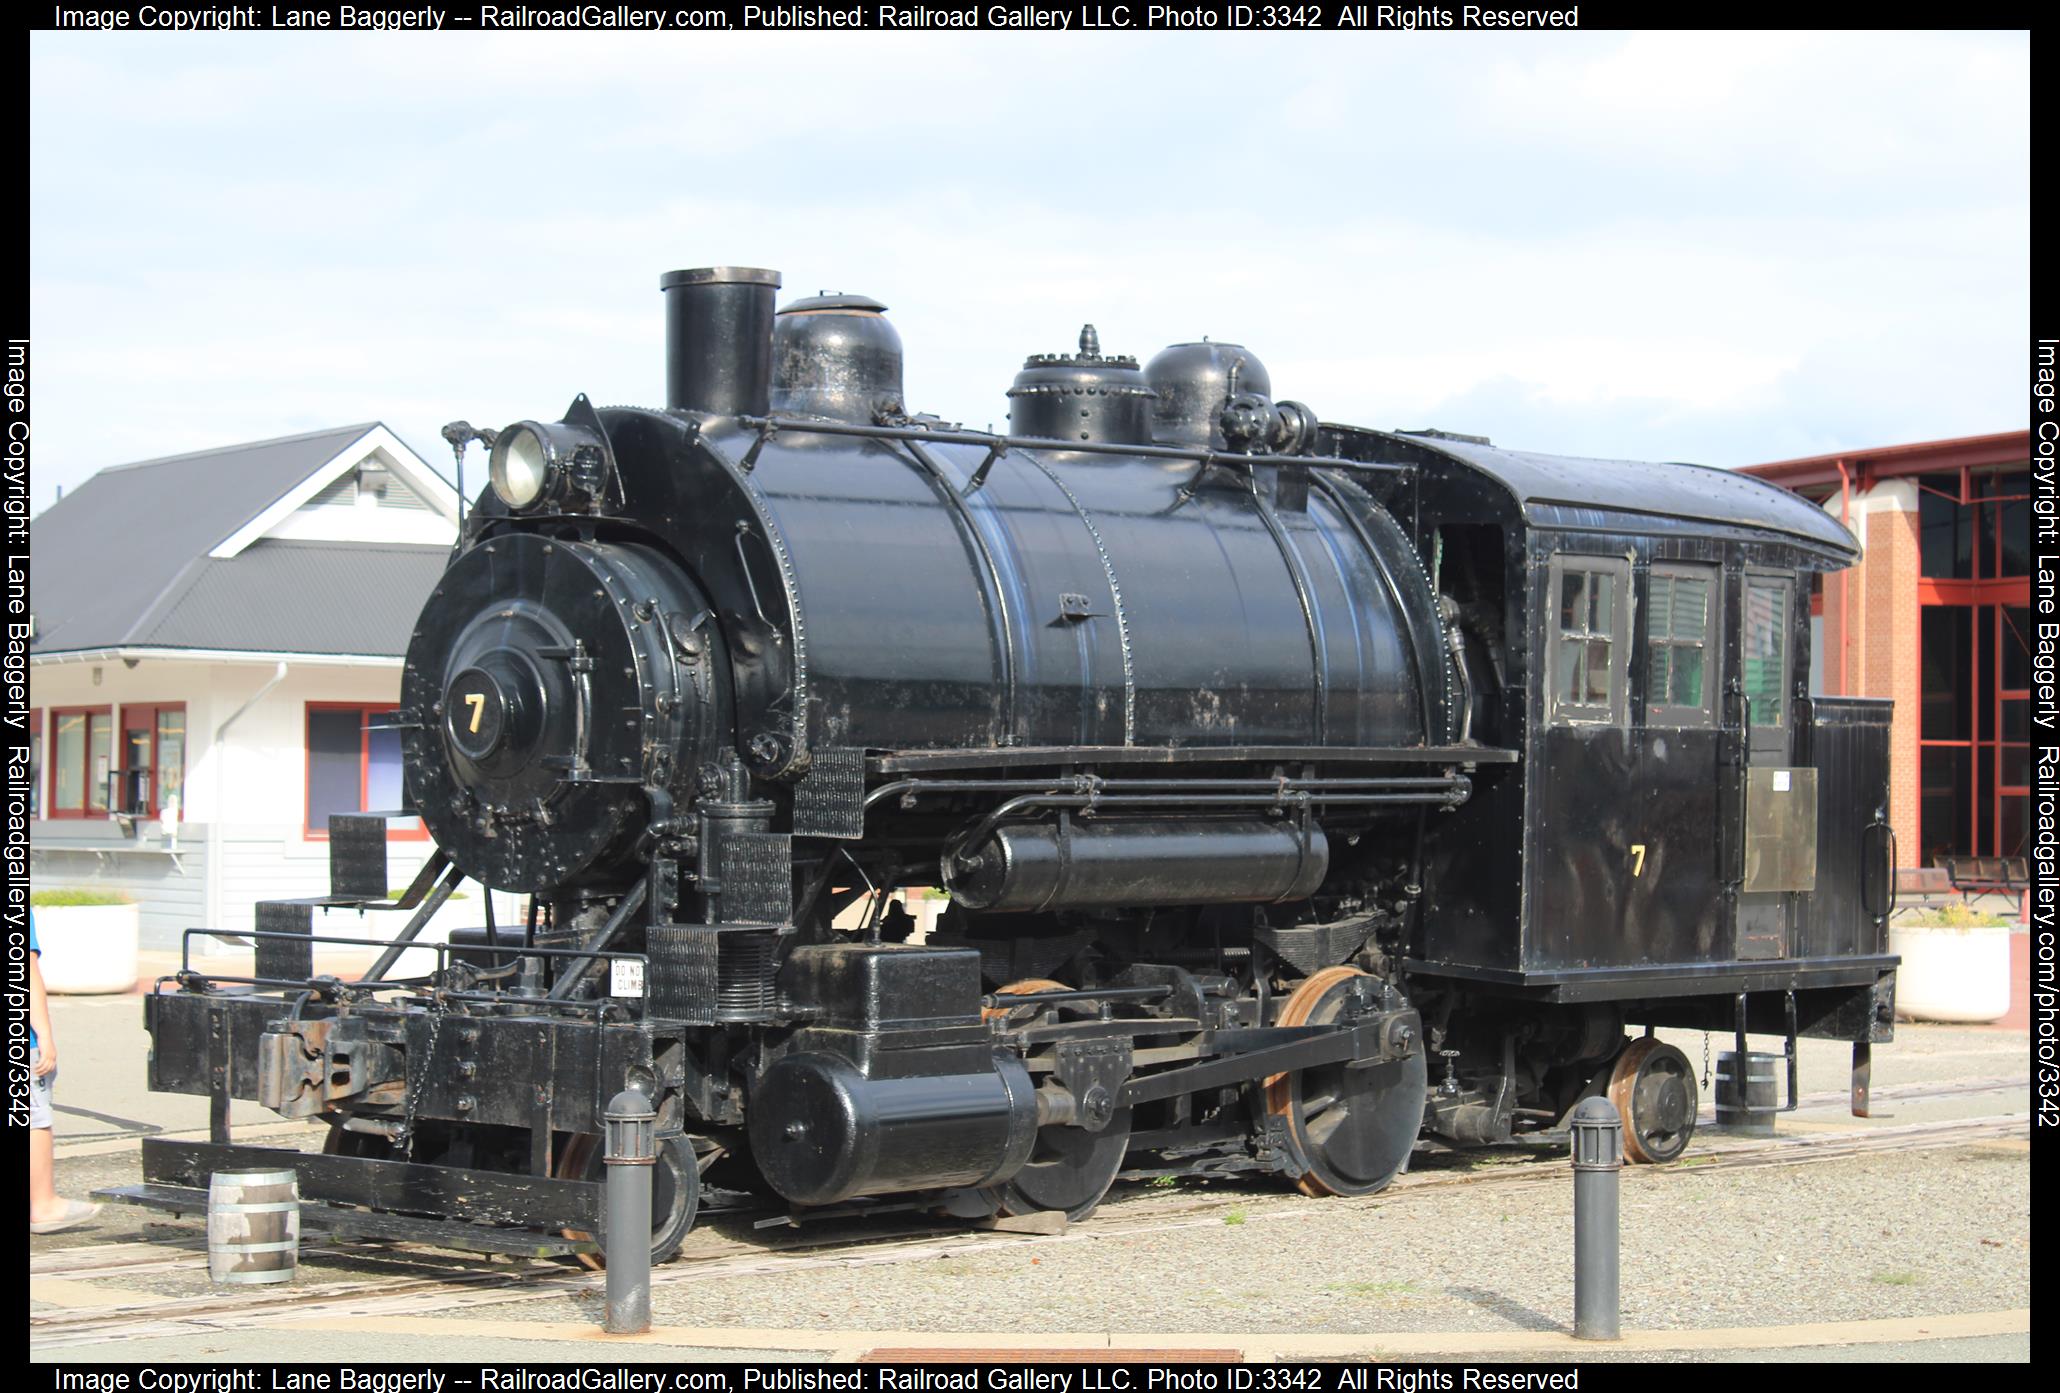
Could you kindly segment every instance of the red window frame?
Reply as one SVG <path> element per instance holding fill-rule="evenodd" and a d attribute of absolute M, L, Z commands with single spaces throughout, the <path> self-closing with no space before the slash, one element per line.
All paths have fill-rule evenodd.
<path fill-rule="evenodd" d="M 1950 472 L 1958 476 L 1957 494 L 1923 482 L 1927 475 L 1914 476 L 1914 486 L 1920 494 L 1929 494 L 1976 512 L 1969 533 L 1973 549 L 1969 559 L 1970 577 L 1934 577 L 1921 575 L 1922 558 L 1920 554 L 1920 582 L 1943 594 L 1965 593 L 1973 587 L 2021 584 L 2028 585 L 2029 576 L 1988 575 L 1988 569 L 2002 553 L 2005 528 L 2002 503 L 2030 501 L 2028 466 L 2024 471 L 2026 492 L 1983 494 L 1977 492 L 1976 481 L 2013 476 L 2021 471 L 2013 467 L 1997 468 L 1964 466 L 1952 471 L 1932 471 L 1930 477 Z"/>
<path fill-rule="evenodd" d="M 2024 798 L 2027 803 L 2025 825 L 2029 831 L 2030 767 L 2030 741 L 2017 741 L 2007 738 L 2004 721 L 2006 704 L 2012 700 L 2031 701 L 2030 687 L 2012 688 L 2006 686 L 2003 677 L 2004 647 L 2014 638 L 2022 639 L 2031 653 L 2037 651 L 2030 634 L 2016 635 L 2008 613 L 2011 608 L 2030 610 L 2029 604 L 2018 606 L 2000 603 L 1993 606 L 1994 627 L 1993 660 L 1995 664 L 1992 756 L 1995 761 L 1995 797 L 1994 820 L 1997 854 L 2009 858 L 2026 853 L 2026 845 L 2008 845 L 2003 842 L 2004 802 L 2011 798 Z M 2010 784 L 2005 777 L 2008 752 L 2015 748 L 2025 748 L 2027 756 L 2027 781 L 2022 784 Z"/>
<path fill-rule="evenodd" d="M 45 744 L 45 761 L 48 783 L 45 817 L 55 819 L 72 819 L 105 818 L 110 814 L 107 807 L 95 809 L 91 805 L 93 779 L 92 770 L 91 719 L 95 716 L 108 716 L 110 731 L 110 770 L 115 767 L 115 746 L 119 733 L 114 727 L 112 704 L 54 707 L 50 709 L 51 722 Z M 57 797 L 57 750 L 55 741 L 58 719 L 73 714 L 87 717 L 87 733 L 83 746 L 82 797 L 87 801 L 78 808 L 67 809 L 60 806 Z"/>
<path fill-rule="evenodd" d="M 329 833 L 326 825 L 318 828 L 308 824 L 308 794 L 313 778 L 313 755 L 308 719 L 317 711 L 355 711 L 359 716 L 359 806 L 363 809 L 369 795 L 370 750 L 368 736 L 368 718 L 375 713 L 393 712 L 398 702 L 354 702 L 306 701 L 302 722 L 304 769 L 303 790 L 303 835 L 307 840 L 328 841 Z M 413 829 L 389 824 L 387 835 L 389 841 L 429 841 L 429 831 L 418 817 Z"/>
<path fill-rule="evenodd" d="M 139 727 L 149 732 L 151 751 L 151 776 L 145 798 L 145 807 L 137 816 L 156 818 L 160 815 L 162 755 L 160 744 L 159 717 L 162 712 L 176 710 L 184 714 L 187 704 L 183 701 L 122 703 L 120 721 L 114 733 L 117 748 L 114 763 L 117 771 L 125 775 L 131 771 L 128 762 L 130 731 Z M 181 759 L 181 783 L 183 788 L 184 752 L 182 748 Z"/>
<path fill-rule="evenodd" d="M 2029 689 L 2006 688 L 2002 679 L 2002 647 L 2006 637 L 2007 608 L 2030 608 L 2030 577 L 1987 577 L 1990 548 L 2000 549 L 2002 536 L 2001 509 L 1992 509 L 1988 527 L 1973 526 L 1972 578 L 1919 577 L 1916 590 L 1920 612 L 1929 607 L 1966 608 L 1973 613 L 1973 669 L 1961 676 L 1978 699 L 1981 664 L 1991 664 L 1994 688 L 1989 739 L 1981 738 L 1982 717 L 1978 709 L 1972 712 L 1969 739 L 1925 739 L 1919 726 L 1920 790 L 1918 808 L 1919 849 L 1926 846 L 1921 786 L 1923 750 L 1935 748 L 1967 749 L 1970 765 L 1967 805 L 1972 848 L 1953 853 L 1972 856 L 2013 855 L 2013 849 L 2001 844 L 2005 800 L 2029 797 L 2029 786 L 2004 783 L 2003 770 L 2006 751 L 2025 743 L 2003 739 L 2003 710 L 2006 700 L 2028 699 Z M 2029 494 L 1977 494 L 1975 480 L 1983 476 L 2016 473 L 2015 468 L 1998 469 L 1964 466 L 1957 469 L 1957 496 L 1918 481 L 1916 487 L 1967 508 L 2025 499 Z M 1982 838 L 1981 762 L 1992 763 L 1991 840 Z M 1916 659 L 1920 676 L 1923 670 L 1923 627 L 1919 622 Z M 1993 623 L 1979 622 L 1987 608 Z"/>

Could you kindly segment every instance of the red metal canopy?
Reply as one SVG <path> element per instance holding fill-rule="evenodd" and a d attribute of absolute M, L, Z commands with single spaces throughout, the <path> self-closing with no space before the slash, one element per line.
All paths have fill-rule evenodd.
<path fill-rule="evenodd" d="M 2027 463 L 2030 457 L 2029 430 L 2018 430 L 2001 433 L 1838 452 L 1831 454 L 1747 466 L 1739 471 L 1799 491 L 1840 485 L 1840 463 L 1846 467 L 1854 489 L 1864 489 L 1883 479 L 1958 469 Z"/>

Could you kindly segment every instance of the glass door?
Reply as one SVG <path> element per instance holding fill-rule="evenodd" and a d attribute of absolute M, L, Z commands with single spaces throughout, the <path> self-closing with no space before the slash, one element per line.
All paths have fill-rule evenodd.
<path fill-rule="evenodd" d="M 1749 737 L 1749 763 L 1756 765 L 1785 765 L 1789 762 L 1791 713 L 1788 695 L 1794 583 L 1791 577 L 1749 574 L 1745 577 L 1741 633 L 1741 676 Z"/>

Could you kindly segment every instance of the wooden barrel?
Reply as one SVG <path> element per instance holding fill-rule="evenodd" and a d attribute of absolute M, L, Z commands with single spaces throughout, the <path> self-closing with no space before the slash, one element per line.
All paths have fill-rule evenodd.
<path fill-rule="evenodd" d="M 216 1284 L 233 1285 L 289 1282 L 294 1277 L 301 1222 L 295 1170 L 216 1172 L 210 1176 L 208 1223 L 209 1278 Z"/>
<path fill-rule="evenodd" d="M 1715 1126 L 1735 1134 L 1757 1136 L 1775 1136 L 1779 1098 L 1777 1069 L 1785 1060 L 1785 1056 L 1751 1051 L 1741 1090 L 1735 1051 L 1719 1053 L 1715 1077 Z"/>

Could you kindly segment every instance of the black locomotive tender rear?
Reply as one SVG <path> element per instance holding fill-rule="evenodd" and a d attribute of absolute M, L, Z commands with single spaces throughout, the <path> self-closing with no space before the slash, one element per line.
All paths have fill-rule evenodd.
<path fill-rule="evenodd" d="M 1321 424 L 1236 344 L 1180 343 L 1140 367 L 1082 335 L 1078 353 L 1030 357 L 1010 391 L 1010 434 L 977 433 L 904 409 L 900 341 L 875 301 L 839 294 L 775 306 L 776 274 L 732 267 L 667 274 L 666 409 L 572 405 L 561 421 L 446 434 L 490 442 L 492 475 L 411 641 L 401 699 L 409 797 L 438 848 L 398 908 L 407 925 L 361 982 L 311 975 L 316 907 L 386 910 L 382 816 L 334 820 L 332 897 L 260 906 L 255 980 L 186 972 L 148 1003 L 152 1087 L 212 1097 L 210 1143 L 147 1142 L 143 1201 L 187 1208 L 214 1168 L 291 1161 L 331 1227 L 502 1251 L 588 1251 L 599 1222 L 601 1112 L 625 1085 L 652 1100 L 661 1145 L 653 1249 L 669 1257 L 694 1220 L 702 1173 L 719 1164 L 807 1214 L 902 1206 L 966 1216 L 1091 1211 L 1116 1177 L 1278 1171 L 1312 1194 L 1366 1194 L 1389 1182 L 1424 1134 L 1471 1145 L 1556 1127 L 1583 1097 L 1611 1094 L 1635 1159 L 1672 1160 L 1694 1129 L 1696 1070 L 1652 1028 L 1658 1024 L 1852 1040 L 1859 1111 L 1871 1042 L 1890 1038 L 1895 959 L 1885 954 L 1887 703 L 1809 696 L 1809 577 L 1853 560 L 1853 539 L 1819 509 L 1755 480 L 1704 467 L 1534 457 L 1466 437 Z M 455 932 L 431 977 L 388 980 L 401 951 L 465 876 L 535 897 L 531 922 Z M 284 1156 L 230 1144 L 231 1097 L 331 1125 L 325 1154 Z M 891 891 L 943 888 L 950 905 L 926 937 Z"/>

